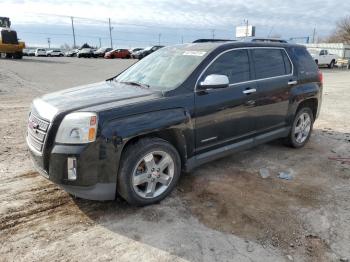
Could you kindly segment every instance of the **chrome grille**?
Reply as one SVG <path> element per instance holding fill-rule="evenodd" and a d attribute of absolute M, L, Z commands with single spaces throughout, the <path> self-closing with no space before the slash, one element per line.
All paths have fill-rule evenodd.
<path fill-rule="evenodd" d="M 49 122 L 42 119 L 36 115 L 32 112 L 29 117 L 28 123 L 27 134 L 27 138 L 29 145 L 37 151 L 41 153 L 43 149 L 46 137 L 47 132 L 50 124 Z"/>

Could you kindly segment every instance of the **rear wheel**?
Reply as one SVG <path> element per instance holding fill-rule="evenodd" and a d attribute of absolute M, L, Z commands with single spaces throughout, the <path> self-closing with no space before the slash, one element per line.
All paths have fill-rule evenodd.
<path fill-rule="evenodd" d="M 129 146 L 128 147 L 123 155 L 119 172 L 117 186 L 119 194 L 130 204 L 138 206 L 142 206 L 156 203 L 168 196 L 175 186 L 180 176 L 181 168 L 181 163 L 179 155 L 176 149 L 170 144 L 164 140 L 157 138 L 146 138 L 140 140 L 136 143 Z"/>
<path fill-rule="evenodd" d="M 286 143 L 290 146 L 296 148 L 300 148 L 304 146 L 308 141 L 311 135 L 312 130 L 314 121 L 314 119 L 312 111 L 309 107 L 302 107 L 297 113 L 294 119 L 292 127 L 290 133 L 286 139 Z"/>

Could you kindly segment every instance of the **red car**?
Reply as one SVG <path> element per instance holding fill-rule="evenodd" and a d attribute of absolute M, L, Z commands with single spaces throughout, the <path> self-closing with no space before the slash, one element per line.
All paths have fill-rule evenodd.
<path fill-rule="evenodd" d="M 111 51 L 106 53 L 104 57 L 105 58 L 109 59 L 118 58 L 130 58 L 131 56 L 131 54 L 129 50 L 125 49 L 115 49 Z"/>

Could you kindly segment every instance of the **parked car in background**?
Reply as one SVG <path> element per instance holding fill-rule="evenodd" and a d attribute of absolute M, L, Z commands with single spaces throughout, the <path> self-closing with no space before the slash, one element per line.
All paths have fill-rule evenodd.
<path fill-rule="evenodd" d="M 35 53 L 36 49 L 29 49 L 28 52 L 28 56 L 35 56 Z"/>
<path fill-rule="evenodd" d="M 111 51 L 106 53 L 104 57 L 105 58 L 109 59 L 118 58 L 131 58 L 131 54 L 129 50 L 127 49 L 115 49 Z"/>
<path fill-rule="evenodd" d="M 171 193 L 178 181 L 182 171 L 190 171 L 202 164 L 282 137 L 286 144 L 295 148 L 301 148 L 307 143 L 311 135 L 314 121 L 318 117 L 322 101 L 323 77 L 306 48 L 300 45 L 282 43 L 236 42 L 218 42 L 178 45 L 164 48 L 148 56 L 116 76 L 105 81 L 60 91 L 34 99 L 29 116 L 26 139 L 36 169 L 45 177 L 75 196 L 95 200 L 111 200 L 120 196 L 133 205 L 141 206 L 157 203 Z"/>
<path fill-rule="evenodd" d="M 24 50 L 23 48 L 22 54 L 23 52 L 23 56 L 28 56 L 29 55 L 28 52 L 29 54 L 29 49 L 25 48 Z"/>
<path fill-rule="evenodd" d="M 42 48 L 39 48 L 35 50 L 35 56 L 37 57 L 42 56 L 46 56 L 47 55 L 46 50 Z"/>
<path fill-rule="evenodd" d="M 133 58 L 137 59 L 141 59 L 154 52 L 161 48 L 165 47 L 163 46 L 154 46 L 146 48 L 143 50 L 139 51 L 135 53 Z"/>
<path fill-rule="evenodd" d="M 64 53 L 60 50 L 50 50 L 46 52 L 47 56 L 50 57 L 60 57 L 64 56 Z"/>
<path fill-rule="evenodd" d="M 91 48 L 84 48 L 80 50 L 79 50 L 77 54 L 78 59 L 79 58 L 83 57 L 86 58 L 90 58 L 94 56 L 94 50 Z"/>
<path fill-rule="evenodd" d="M 318 66 L 328 66 L 328 68 L 333 68 L 336 63 L 338 56 L 334 54 L 330 54 L 327 49 L 314 49 L 310 48 L 308 50 L 313 58 L 315 62 Z"/>
<path fill-rule="evenodd" d="M 145 49 L 141 48 L 135 48 L 130 50 L 129 50 L 131 54 L 130 55 L 131 58 L 135 58 L 135 54 L 137 54 L 137 53 L 142 51 L 143 50 Z"/>
<path fill-rule="evenodd" d="M 68 51 L 65 53 L 66 58 L 67 57 L 73 57 L 77 56 L 77 54 L 79 50 L 77 49 L 73 49 Z"/>
<path fill-rule="evenodd" d="M 108 48 L 103 47 L 105 48 L 99 48 L 98 50 L 94 51 L 94 57 L 96 58 L 100 57 L 104 57 L 106 53 L 113 50 L 114 49 L 107 47 Z"/>

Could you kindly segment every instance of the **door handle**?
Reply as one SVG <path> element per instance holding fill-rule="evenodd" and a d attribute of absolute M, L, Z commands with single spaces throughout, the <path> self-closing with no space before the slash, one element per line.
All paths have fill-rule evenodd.
<path fill-rule="evenodd" d="M 290 81 L 289 80 L 288 85 L 295 85 L 299 82 L 295 81 Z"/>
<path fill-rule="evenodd" d="M 254 88 L 249 88 L 251 89 L 247 89 L 243 91 L 243 93 L 248 95 L 249 94 L 257 92 L 256 91 L 256 89 Z"/>

